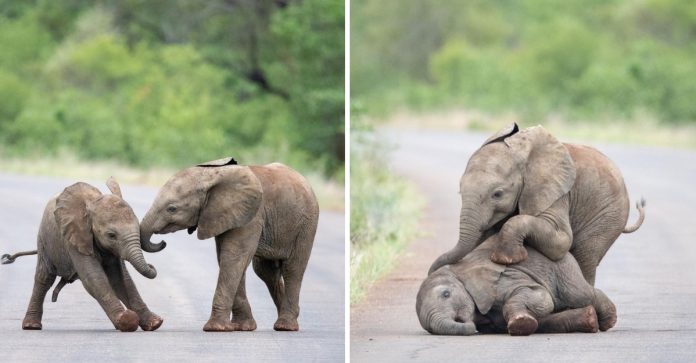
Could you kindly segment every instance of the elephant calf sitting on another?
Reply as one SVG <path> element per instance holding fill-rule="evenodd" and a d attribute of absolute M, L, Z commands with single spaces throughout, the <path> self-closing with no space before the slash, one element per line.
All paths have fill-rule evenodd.
<path fill-rule="evenodd" d="M 595 288 L 586 281 L 574 257 L 568 253 L 558 261 L 552 261 L 527 245 L 528 258 L 519 264 L 506 266 L 492 262 L 489 257 L 497 242 L 498 234 L 494 234 L 456 264 L 444 266 L 430 274 L 422 284 L 417 296 L 416 308 L 421 326 L 430 333 L 441 335 L 471 335 L 478 331 L 484 333 L 501 333 L 508 332 L 512 335 L 528 335 L 536 332 L 542 333 L 589 332 L 605 331 L 613 327 L 616 322 L 616 308 L 601 290 Z"/>
<path fill-rule="evenodd" d="M 122 331 L 136 331 L 139 325 L 143 330 L 152 331 L 160 327 L 164 319 L 150 311 L 141 298 L 124 264 L 124 260 L 130 262 L 139 273 L 150 279 L 156 277 L 157 271 L 144 260 L 140 244 L 140 228 L 138 220 L 131 208 L 122 198 L 119 185 L 112 178 L 106 183 L 113 195 L 104 195 L 92 185 L 80 182 L 67 187 L 63 192 L 48 202 L 44 212 L 38 235 L 38 250 L 2 256 L 2 264 L 12 263 L 17 256 L 38 254 L 33 291 L 22 326 L 26 330 L 42 330 L 43 301 L 58 275 L 61 279 L 54 289 L 52 301 L 56 302 L 59 291 L 65 284 L 80 279 L 88 293 L 98 301 L 115 327 Z"/>

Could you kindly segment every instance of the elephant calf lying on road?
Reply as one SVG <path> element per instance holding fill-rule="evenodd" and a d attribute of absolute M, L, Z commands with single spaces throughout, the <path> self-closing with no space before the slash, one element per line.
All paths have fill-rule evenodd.
<path fill-rule="evenodd" d="M 595 288 L 586 281 L 574 257 L 568 253 L 558 261 L 552 261 L 532 248 L 525 246 L 529 257 L 519 264 L 506 266 L 494 263 L 490 259 L 491 252 L 496 246 L 498 234 L 494 234 L 456 264 L 443 266 L 428 276 L 421 286 L 417 296 L 416 309 L 421 326 L 430 333 L 441 335 L 471 335 L 478 331 L 484 333 L 501 333 L 508 332 L 512 335 L 527 335 L 535 333 L 596 332 L 600 330 L 605 331 L 613 327 L 616 322 L 616 308 L 601 290 Z"/>
<path fill-rule="evenodd" d="M 141 298 L 123 262 L 127 260 L 143 275 L 151 279 L 157 275 L 156 270 L 144 260 L 140 244 L 140 228 L 138 220 L 131 208 L 122 198 L 120 188 L 114 179 L 110 179 L 107 184 L 113 195 L 102 195 L 99 190 L 88 184 L 80 182 L 67 187 L 61 194 L 49 201 L 45 209 L 38 235 L 38 250 L 2 256 L 2 264 L 12 263 L 19 256 L 38 253 L 33 292 L 22 325 L 23 330 L 42 330 L 43 301 L 58 275 L 61 279 L 54 289 L 52 301 L 56 302 L 59 291 L 65 284 L 80 279 L 88 293 L 98 301 L 116 328 L 122 331 L 136 331 L 139 325 L 145 331 L 157 330 L 164 320 L 150 311 Z"/>

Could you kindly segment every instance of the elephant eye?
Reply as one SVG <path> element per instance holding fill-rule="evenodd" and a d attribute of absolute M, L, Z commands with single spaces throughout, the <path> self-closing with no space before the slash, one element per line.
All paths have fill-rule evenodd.
<path fill-rule="evenodd" d="M 451 294 L 449 290 L 444 290 L 441 294 L 442 297 L 445 298 L 449 298 Z"/>
<path fill-rule="evenodd" d="M 503 191 L 501 190 L 497 190 L 492 194 L 492 198 L 495 199 L 500 199 L 503 195 Z"/>
<path fill-rule="evenodd" d="M 110 231 L 106 233 L 107 237 L 110 239 L 114 239 L 116 238 L 116 234 L 117 233 Z"/>
<path fill-rule="evenodd" d="M 167 209 L 168 212 L 172 213 L 176 212 L 177 208 L 174 206 L 169 206 Z"/>

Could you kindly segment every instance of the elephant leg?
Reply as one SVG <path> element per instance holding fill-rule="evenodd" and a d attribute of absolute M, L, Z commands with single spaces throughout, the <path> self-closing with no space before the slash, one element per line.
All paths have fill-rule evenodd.
<path fill-rule="evenodd" d="M 242 277 L 254 254 L 261 234 L 262 224 L 252 223 L 238 229 L 228 231 L 215 237 L 218 254 L 219 272 L 217 285 L 213 300 L 210 318 L 203 328 L 204 331 L 234 331 L 234 326 L 231 321 L 230 316 L 234 302 Z"/>
<path fill-rule="evenodd" d="M 281 262 L 281 273 L 285 287 L 285 299 L 281 300 L 281 304 L 278 318 L 274 325 L 274 330 L 281 331 L 295 331 L 299 330 L 299 325 L 297 321 L 299 314 L 299 296 L 303 277 L 309 258 L 316 230 L 316 224 L 301 230 L 296 240 L 295 248 L 291 254 L 289 259 Z"/>
<path fill-rule="evenodd" d="M 255 272 L 262 280 L 266 285 L 277 309 L 277 312 L 280 313 L 281 302 L 285 300 L 285 287 L 281 273 L 280 264 L 281 262 L 277 260 L 268 260 L 255 256 L 253 259 L 253 268 Z"/>
<path fill-rule="evenodd" d="M 134 311 L 124 308 L 111 285 L 103 267 L 94 257 L 83 255 L 80 252 L 69 250 L 70 257 L 81 281 L 87 291 L 100 305 L 116 328 L 122 331 L 133 331 L 137 330 L 139 320 L 138 316 Z"/>
<path fill-rule="evenodd" d="M 527 252 L 523 244 L 526 243 L 553 261 L 560 260 L 569 250 L 573 242 L 573 236 L 569 218 L 569 200 L 567 195 L 558 200 L 550 207 L 538 216 L 524 215 L 517 215 L 512 217 L 502 226 L 497 243 L 491 254 L 491 260 L 496 263 L 508 265 L 518 263 L 527 258 Z"/>
<path fill-rule="evenodd" d="M 22 329 L 27 330 L 41 330 L 42 328 L 43 302 L 48 291 L 53 284 L 56 278 L 56 275 L 49 272 L 47 267 L 42 263 L 41 259 L 38 259 L 35 273 L 33 290 L 25 316 L 22 323 Z"/>
<path fill-rule="evenodd" d="M 616 308 L 614 304 L 602 291 L 598 289 L 594 289 L 595 293 L 595 299 L 594 297 L 593 305 L 597 313 L 599 324 L 599 328 L 601 331 L 605 331 L 615 326 L 617 321 L 617 317 Z"/>
<path fill-rule="evenodd" d="M 232 329 L 236 331 L 254 331 L 257 327 L 246 295 L 245 286 L 245 276 L 246 272 L 244 272 L 240 281 L 234 300 L 232 310 Z"/>
<path fill-rule="evenodd" d="M 158 329 L 163 322 L 163 319 L 155 313 L 151 312 L 141 297 L 123 261 L 120 260 L 114 264 L 106 266 L 105 270 L 111 286 L 120 300 L 125 304 L 127 308 L 134 311 L 138 315 L 139 325 L 144 331 L 153 331 Z"/>
<path fill-rule="evenodd" d="M 538 327 L 538 323 L 537 319 L 549 315 L 553 310 L 554 304 L 550 295 L 543 287 L 538 286 L 534 287 L 519 287 L 512 293 L 503 306 L 503 316 L 507 324 L 509 334 L 514 335 L 529 335 L 535 332 Z"/>
<path fill-rule="evenodd" d="M 592 304 L 583 308 L 571 309 L 549 315 L 539 319 L 539 326 L 537 330 L 538 333 L 570 333 L 574 332 L 597 333 L 599 326 L 596 312 Z"/>

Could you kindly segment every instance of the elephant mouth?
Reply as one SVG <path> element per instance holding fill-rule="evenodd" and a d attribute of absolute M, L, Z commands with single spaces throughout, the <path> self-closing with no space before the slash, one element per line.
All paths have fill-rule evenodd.
<path fill-rule="evenodd" d="M 188 227 L 187 231 L 189 235 L 193 234 L 196 230 L 198 226 L 199 225 L 195 225 L 191 227 Z"/>
<path fill-rule="evenodd" d="M 182 228 L 175 224 L 168 224 L 163 228 L 158 231 L 153 232 L 156 234 L 167 234 L 175 232 L 180 230 L 184 228 Z"/>

